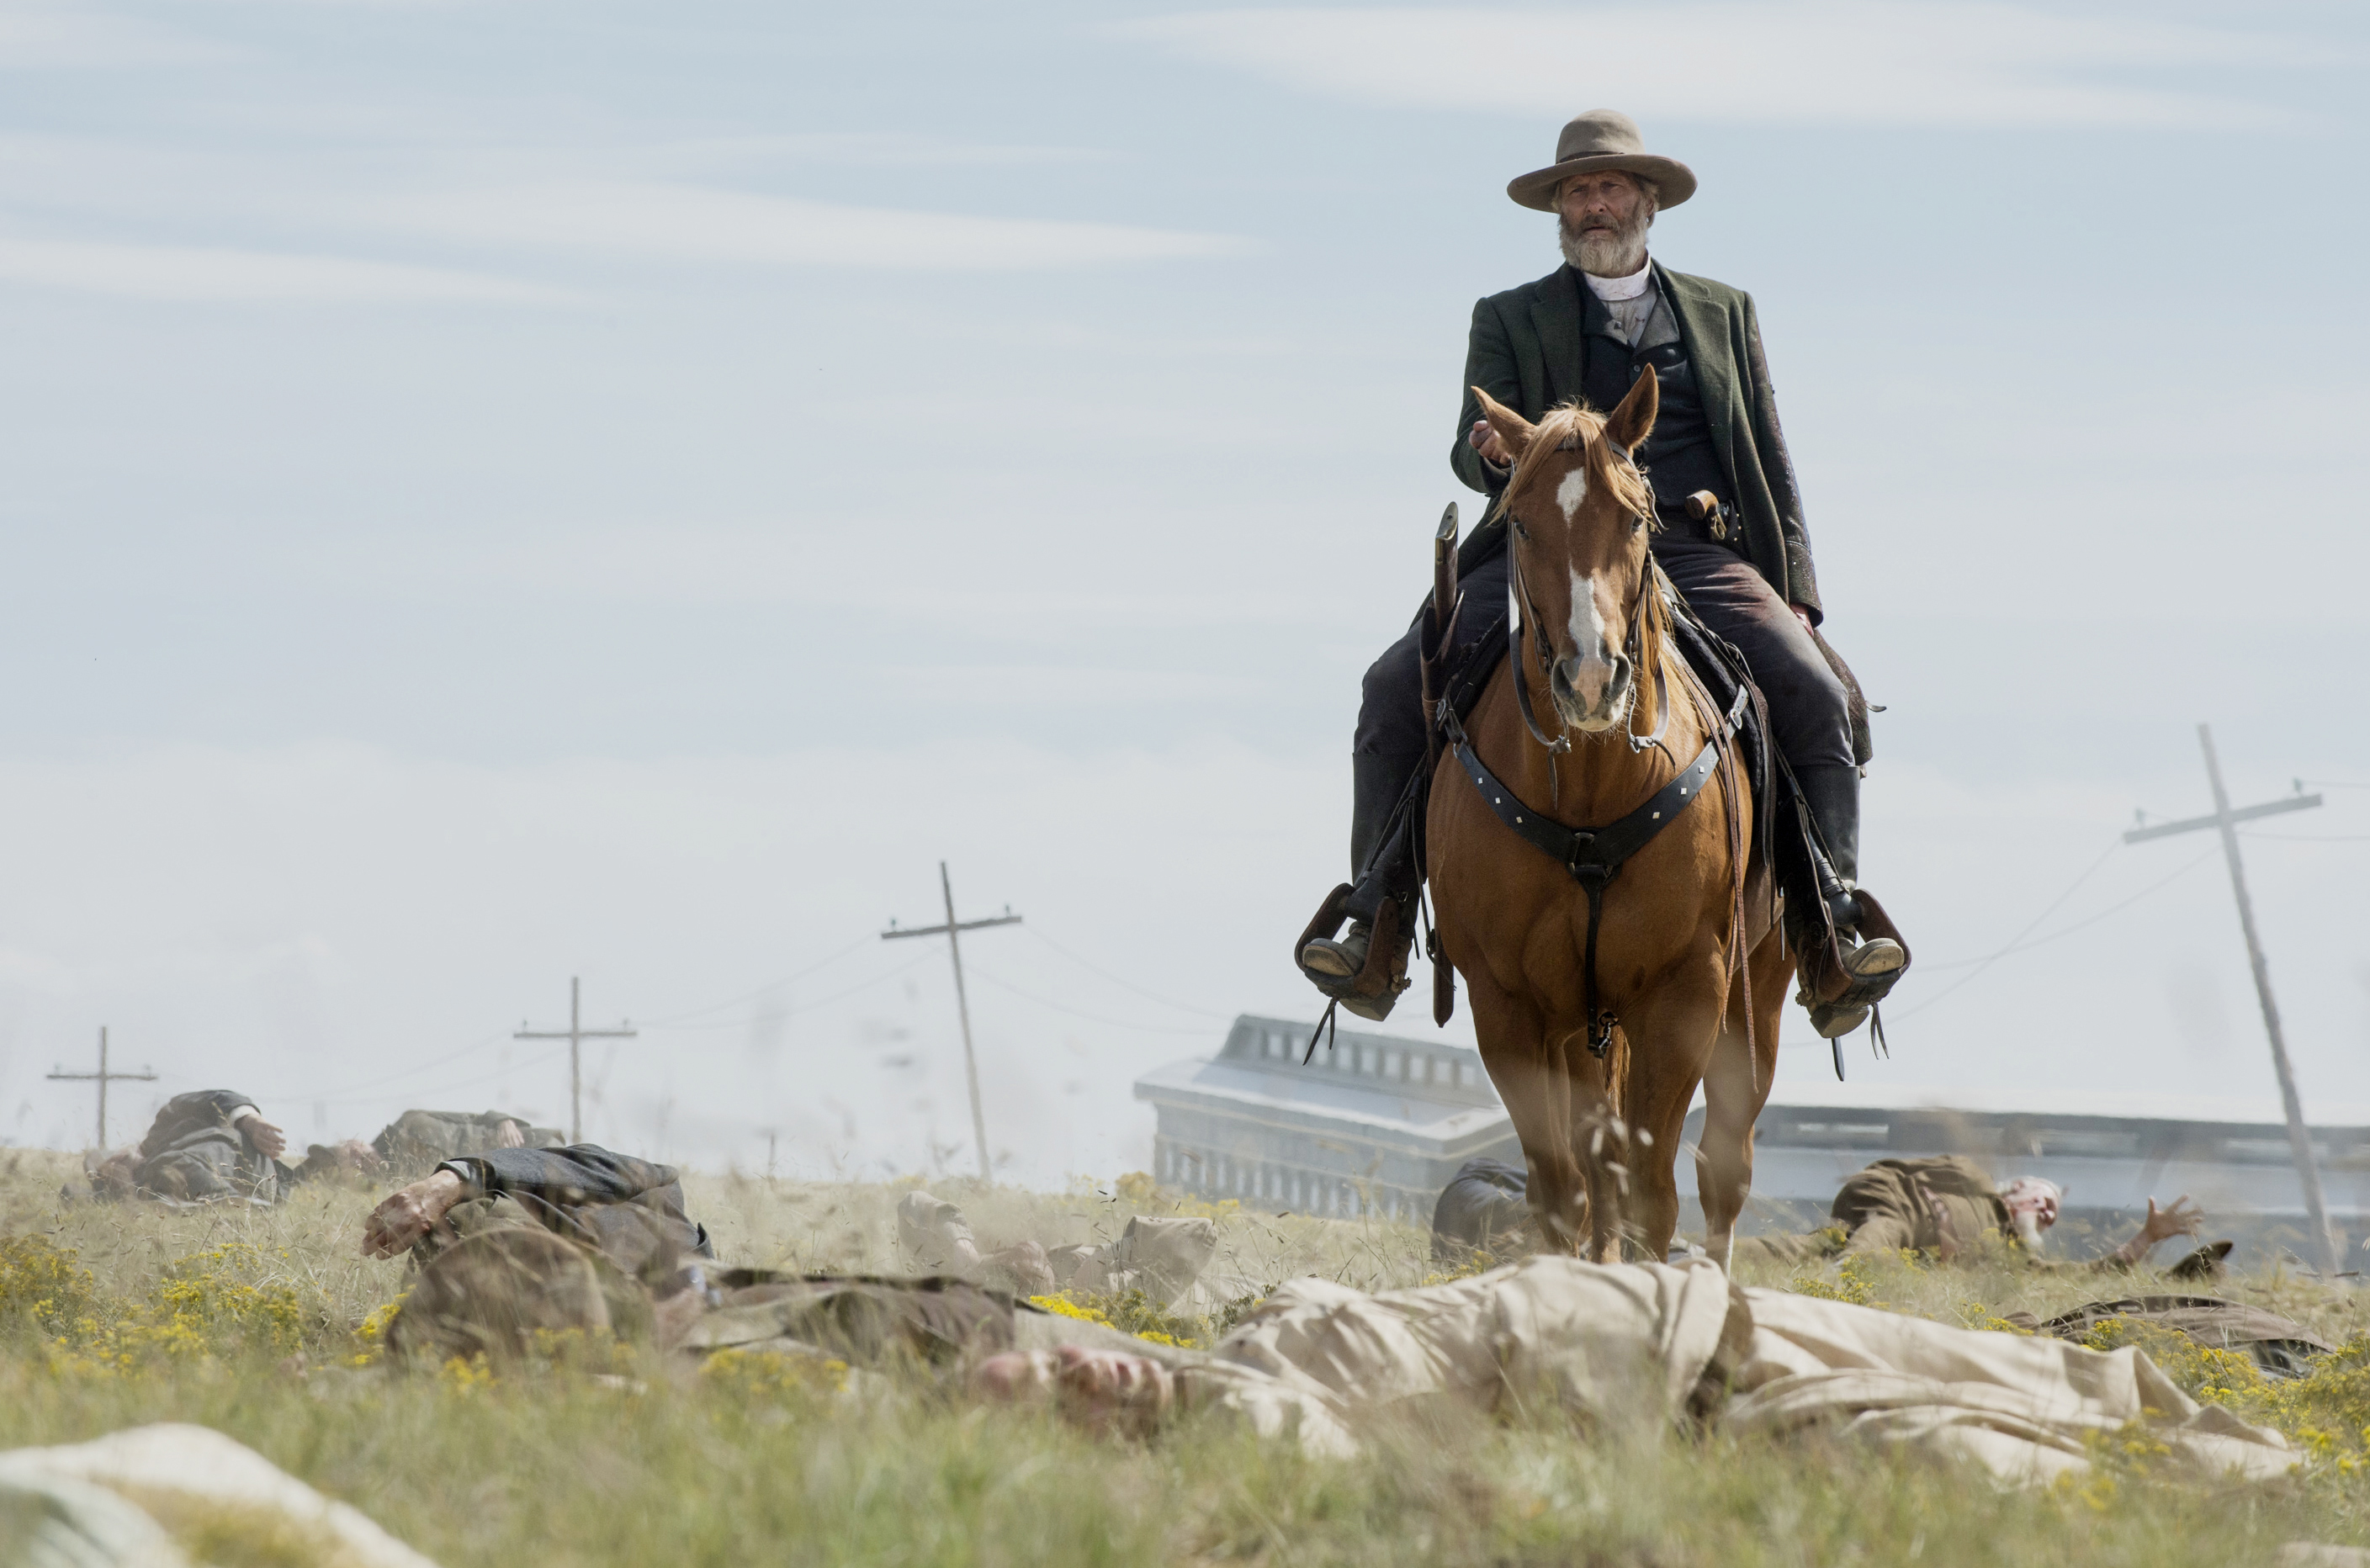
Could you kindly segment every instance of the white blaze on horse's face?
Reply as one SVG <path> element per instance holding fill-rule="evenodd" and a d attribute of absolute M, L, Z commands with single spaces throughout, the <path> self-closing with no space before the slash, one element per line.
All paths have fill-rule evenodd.
<path fill-rule="evenodd" d="M 1556 499 L 1568 524 L 1575 521 L 1579 509 L 1585 500 L 1588 489 L 1585 463 L 1574 464 L 1559 484 L 1556 494 Z"/>
<path fill-rule="evenodd" d="M 1550 692 L 1567 725 L 1585 732 L 1602 731 L 1626 719 L 1630 691 L 1629 662 L 1611 635 L 1605 610 L 1606 585 L 1595 575 L 1584 575 L 1575 567 L 1570 569 L 1570 645 L 1550 674 Z"/>
<path fill-rule="evenodd" d="M 1600 573 L 1583 572 L 1575 565 L 1569 567 L 1570 583 L 1570 643 L 1549 673 L 1550 693 L 1566 726 L 1590 734 L 1627 722 L 1633 690 L 1630 665 L 1611 628 L 1611 612 L 1619 601 Z M 1567 540 L 1589 492 L 1585 457 L 1573 463 L 1558 485 L 1554 496 L 1567 524 Z"/>

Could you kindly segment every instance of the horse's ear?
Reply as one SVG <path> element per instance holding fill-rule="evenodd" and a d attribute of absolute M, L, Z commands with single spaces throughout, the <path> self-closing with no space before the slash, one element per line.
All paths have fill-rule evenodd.
<path fill-rule="evenodd" d="M 1535 427 L 1513 410 L 1502 406 L 1478 386 L 1470 388 L 1478 398 L 1483 416 L 1518 460 L 1535 436 Z"/>
<path fill-rule="evenodd" d="M 1650 434 L 1659 414 L 1659 380 L 1652 365 L 1646 365 L 1637 382 L 1609 417 L 1605 433 L 1621 447 L 1635 454 Z"/>

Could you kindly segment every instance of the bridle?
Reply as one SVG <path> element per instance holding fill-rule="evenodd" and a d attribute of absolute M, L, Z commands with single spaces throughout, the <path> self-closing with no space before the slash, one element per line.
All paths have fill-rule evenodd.
<path fill-rule="evenodd" d="M 1554 670 L 1554 652 L 1524 578 L 1522 550 L 1510 547 L 1511 567 L 1508 581 L 1508 651 L 1518 710 L 1534 740 L 1548 752 L 1552 788 L 1555 758 L 1570 753 L 1571 741 L 1569 726 L 1559 710 L 1557 733 L 1551 738 L 1537 719 L 1526 681 L 1523 640 L 1526 610 L 1533 642 L 1544 670 Z M 1641 567 L 1623 649 L 1637 681 L 1644 681 L 1643 624 L 1657 574 L 1650 552 Z M 1654 703 L 1659 715 L 1651 732 L 1640 738 L 1634 730 L 1634 714 L 1623 724 L 1622 734 L 1634 754 L 1662 746 L 1672 710 L 1660 659 L 1653 670 Z M 1519 545 L 1534 542 L 1528 529 L 1508 506 L 1511 486 L 1498 502 Z M 1607 436 L 1600 436 L 1607 451 L 1625 464 L 1636 468 L 1632 452 Z M 1653 506 L 1651 483 L 1639 474 L 1649 499 L 1634 521 L 1651 527 Z M 1576 433 L 1555 449 L 1585 452 L 1583 439 Z"/>
<path fill-rule="evenodd" d="M 1709 724 L 1703 749 L 1646 801 L 1607 827 L 1575 829 L 1533 810 L 1483 762 L 1450 704 L 1440 704 L 1438 721 L 1453 746 L 1455 756 L 1490 810 L 1515 834 L 1556 861 L 1581 886 L 1587 906 L 1582 967 L 1582 1013 L 1588 1049 L 1601 1061 L 1609 1050 L 1618 1016 L 1601 1003 L 1598 950 L 1605 889 L 1623 864 L 1698 797 L 1717 765 L 1721 768 L 1731 811 L 1731 853 L 1737 872 L 1732 898 L 1730 963 L 1740 967 L 1745 844 L 1734 837 L 1741 829 L 1733 811 L 1737 793 L 1726 744 L 1743 721 L 1753 689 L 1742 682 L 1725 717 Z M 1552 673 L 1553 653 L 1524 577 L 1519 545 L 1532 542 L 1528 532 L 1505 503 L 1512 485 L 1498 503 L 1515 537 L 1509 544 L 1509 654 L 1518 707 L 1532 737 L 1548 753 L 1551 801 L 1559 795 L 1555 759 L 1570 751 L 1570 728 L 1559 718 L 1558 734 L 1551 738 L 1538 722 L 1527 692 L 1521 626 L 1522 611 L 1531 610 L 1532 635 L 1543 666 Z M 1643 625 L 1649 600 L 1662 580 L 1648 553 L 1624 646 L 1637 681 L 1643 681 Z M 1673 712 L 1662 668 L 1670 654 L 1667 643 L 1658 657 L 1654 676 L 1658 718 L 1651 733 L 1641 738 L 1634 730 L 1634 715 L 1621 729 L 1634 754 L 1661 747 Z M 1635 468 L 1630 452 L 1604 436 L 1607 450 Z M 1745 974 L 1748 1050 L 1752 1048 L 1750 973 Z M 1645 509 L 1636 521 L 1651 524 L 1653 498 L 1649 485 Z M 1579 449 L 1583 440 L 1575 433 L 1556 450 Z"/>

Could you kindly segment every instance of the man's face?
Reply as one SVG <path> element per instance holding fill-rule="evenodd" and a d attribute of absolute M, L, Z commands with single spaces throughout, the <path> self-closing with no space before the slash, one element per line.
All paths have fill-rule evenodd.
<path fill-rule="evenodd" d="M 2011 1183 L 2000 1192 L 2001 1199 L 2012 1217 L 2020 1221 L 2029 1220 L 2036 1232 L 2045 1231 L 2059 1219 L 2060 1203 L 2058 1193 L 2050 1183 L 2023 1177 Z"/>
<path fill-rule="evenodd" d="M 1642 199 L 1641 189 L 1632 176 L 1616 170 L 1576 175 L 1564 181 L 1558 195 L 1558 206 L 1565 223 L 1582 233 L 1601 229 L 1614 231 L 1632 222 Z"/>
<path fill-rule="evenodd" d="M 1557 202 L 1559 220 L 1561 246 L 1567 258 L 1586 271 L 1600 276 L 1626 276 L 1644 262 L 1646 231 L 1653 215 L 1643 189 L 1633 177 L 1615 170 L 1570 176 L 1559 188 Z"/>

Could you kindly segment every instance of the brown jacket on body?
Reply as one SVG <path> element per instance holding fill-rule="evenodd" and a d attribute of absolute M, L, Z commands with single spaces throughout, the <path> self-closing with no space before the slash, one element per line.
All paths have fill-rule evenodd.
<path fill-rule="evenodd" d="M 1877 1162 L 1846 1180 L 1831 1207 L 1832 1219 L 1847 1231 L 1847 1253 L 1940 1250 L 1946 1238 L 1954 1248 L 1973 1247 L 1985 1234 L 2012 1235 L 2008 1211 L 1988 1173 L 1970 1159 L 1951 1156 L 1908 1160 L 1889 1159 Z"/>

